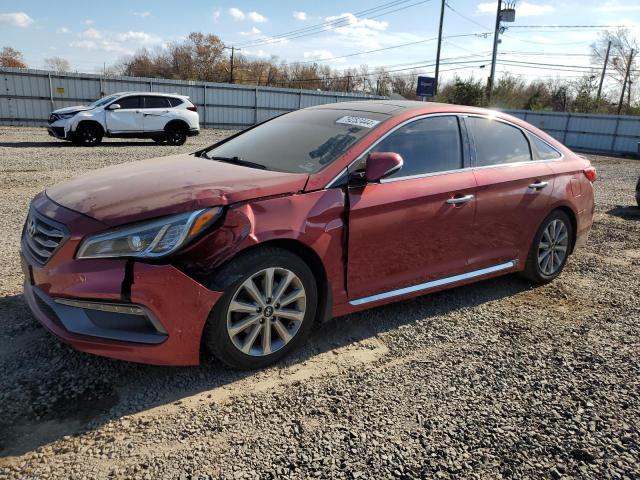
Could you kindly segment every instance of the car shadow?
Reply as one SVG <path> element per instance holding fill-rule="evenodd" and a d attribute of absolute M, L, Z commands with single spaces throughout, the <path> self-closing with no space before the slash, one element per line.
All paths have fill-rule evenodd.
<path fill-rule="evenodd" d="M 86 148 L 78 146 L 71 142 L 60 140 L 62 141 L 40 142 L 31 141 L 17 142 L 0 142 L 0 147 L 15 148 Z M 158 144 L 153 141 L 147 141 L 143 140 L 139 141 L 131 140 L 133 141 L 107 141 L 102 142 L 101 144 L 95 147 L 85 147 L 88 148 L 99 148 L 102 146 L 112 147 L 151 146 L 169 146 L 165 144 Z"/>
<path fill-rule="evenodd" d="M 607 211 L 607 214 L 625 219 L 626 220 L 640 220 L 640 207 L 636 206 L 626 206 L 628 207 L 621 206 L 617 206 Z"/>
<path fill-rule="evenodd" d="M 0 458 L 27 453 L 68 435 L 77 435 L 124 416 L 180 401 L 193 395 L 231 385 L 244 379 L 253 381 L 266 375 L 280 377 L 289 373 L 289 369 L 328 352 L 360 342 L 419 320 L 426 323 L 424 328 L 437 330 L 437 325 L 427 323 L 435 317 L 507 297 L 535 287 L 514 275 L 509 275 L 333 319 L 315 326 L 307 342 L 278 364 L 260 371 L 237 371 L 229 369 L 213 358 L 205 358 L 199 367 L 157 367 L 118 361 L 82 353 L 63 345 L 43 328 L 31 315 L 21 294 L 0 298 L 0 369 L 5 372 L 0 381 Z"/>

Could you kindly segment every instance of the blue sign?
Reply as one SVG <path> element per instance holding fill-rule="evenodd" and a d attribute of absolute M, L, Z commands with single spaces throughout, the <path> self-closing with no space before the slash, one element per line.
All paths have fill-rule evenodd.
<path fill-rule="evenodd" d="M 419 76 L 418 79 L 416 93 L 417 96 L 428 97 L 433 97 L 436 85 L 436 79 L 432 77 Z"/>

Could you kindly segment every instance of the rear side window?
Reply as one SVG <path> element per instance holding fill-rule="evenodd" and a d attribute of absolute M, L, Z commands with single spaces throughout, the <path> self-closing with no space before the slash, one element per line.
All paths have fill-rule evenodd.
<path fill-rule="evenodd" d="M 129 96 L 131 97 L 126 97 L 118 99 L 115 103 L 119 104 L 122 109 L 133 109 L 140 108 L 140 103 L 141 97 L 137 96 Z"/>
<path fill-rule="evenodd" d="M 171 106 L 167 97 L 153 96 L 144 96 L 145 108 L 170 108 Z"/>
<path fill-rule="evenodd" d="M 479 117 L 467 117 L 466 121 L 472 132 L 475 144 L 477 166 L 487 166 L 530 161 L 532 158 L 529 143 L 523 132 L 518 128 L 508 124 L 495 120 Z"/>
<path fill-rule="evenodd" d="M 175 107 L 185 102 L 182 99 L 173 97 L 168 97 L 168 99 L 172 107 Z"/>
<path fill-rule="evenodd" d="M 375 152 L 394 152 L 400 154 L 404 161 L 403 167 L 388 178 L 400 178 L 410 176 L 454 170 L 462 168 L 463 160 L 460 131 L 457 116 L 434 116 L 414 121 L 400 128 L 387 137 L 371 150 Z"/>
<path fill-rule="evenodd" d="M 541 139 L 534 135 L 530 135 L 531 142 L 535 153 L 536 159 L 543 160 L 549 160 L 561 158 L 561 154 L 547 143 Z"/>

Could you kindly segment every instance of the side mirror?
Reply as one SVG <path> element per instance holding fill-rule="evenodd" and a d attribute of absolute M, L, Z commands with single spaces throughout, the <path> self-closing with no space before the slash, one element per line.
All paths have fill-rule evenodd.
<path fill-rule="evenodd" d="M 112 103 L 106 108 L 109 110 L 117 110 L 121 108 L 121 106 L 120 105 L 116 103 Z"/>
<path fill-rule="evenodd" d="M 403 158 L 398 153 L 390 152 L 373 152 L 368 155 L 366 166 L 366 178 L 367 182 L 378 182 L 382 179 L 387 177 L 396 172 L 403 166 Z"/>

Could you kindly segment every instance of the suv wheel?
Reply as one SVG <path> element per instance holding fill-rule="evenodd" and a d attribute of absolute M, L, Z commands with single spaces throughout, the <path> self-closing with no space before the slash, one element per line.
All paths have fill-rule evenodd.
<path fill-rule="evenodd" d="M 186 141 L 187 137 L 187 133 L 184 127 L 178 126 L 171 126 L 167 129 L 165 137 L 168 144 L 174 146 L 178 146 L 183 145 Z"/>
<path fill-rule="evenodd" d="M 103 135 L 102 131 L 98 126 L 90 124 L 83 125 L 81 124 L 77 129 L 75 135 L 75 143 L 78 145 L 91 147 L 100 144 Z"/>
<path fill-rule="evenodd" d="M 571 247 L 571 240 L 573 236 L 573 226 L 567 214 L 557 209 L 549 215 L 542 223 L 535 236 L 528 255 L 523 276 L 537 283 L 548 283 L 558 276 L 562 271 L 567 262 Z"/>
<path fill-rule="evenodd" d="M 294 254 L 279 248 L 259 248 L 237 258 L 217 273 L 220 279 L 236 279 L 225 288 L 223 297 L 216 304 L 207 322 L 203 336 L 203 345 L 220 360 L 233 368 L 244 369 L 260 368 L 277 361 L 302 342 L 308 334 L 316 313 L 317 299 L 317 289 L 314 276 L 305 262 Z"/>

